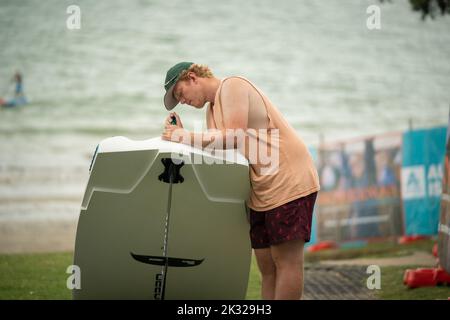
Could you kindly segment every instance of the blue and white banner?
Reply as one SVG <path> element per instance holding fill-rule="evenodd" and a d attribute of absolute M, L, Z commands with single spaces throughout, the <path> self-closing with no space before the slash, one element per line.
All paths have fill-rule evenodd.
<path fill-rule="evenodd" d="M 436 235 L 438 231 L 438 226 L 440 211 L 440 205 L 442 190 L 443 164 L 445 155 L 446 137 L 447 127 L 437 127 L 437 128 L 408 131 L 403 134 L 401 185 L 401 189 L 403 204 L 405 230 L 405 234 L 410 235 Z"/>

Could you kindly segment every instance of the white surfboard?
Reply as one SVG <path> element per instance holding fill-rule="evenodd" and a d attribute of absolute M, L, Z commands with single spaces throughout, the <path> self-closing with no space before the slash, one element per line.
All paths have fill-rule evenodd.
<path fill-rule="evenodd" d="M 164 141 L 158 138 L 141 141 L 133 141 L 123 137 L 113 137 L 100 142 L 92 161 L 90 176 L 82 203 L 77 229 L 74 262 L 80 269 L 81 288 L 73 290 L 73 299 L 245 299 L 251 259 L 251 247 L 249 239 L 249 228 L 245 203 L 250 187 L 247 160 L 235 150 L 217 152 L 213 155 L 185 145 Z M 168 173 L 174 168 L 176 175 Z M 168 212 L 170 218 L 166 227 Z"/>

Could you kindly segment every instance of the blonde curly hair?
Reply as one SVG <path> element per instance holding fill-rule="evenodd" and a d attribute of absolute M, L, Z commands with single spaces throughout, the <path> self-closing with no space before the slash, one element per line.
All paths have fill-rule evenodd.
<path fill-rule="evenodd" d="M 196 76 L 203 78 L 212 78 L 213 74 L 209 67 L 206 65 L 196 64 L 192 64 L 188 69 L 183 71 L 180 75 L 178 81 L 184 80 L 188 80 L 189 78 L 187 73 L 192 72 L 196 74 Z"/>

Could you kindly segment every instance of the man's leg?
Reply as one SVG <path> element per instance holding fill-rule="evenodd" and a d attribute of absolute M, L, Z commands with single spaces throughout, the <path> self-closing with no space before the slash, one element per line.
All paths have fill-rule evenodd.
<path fill-rule="evenodd" d="M 296 300 L 301 299 L 303 290 L 303 256 L 304 240 L 293 240 L 271 246 L 271 255 L 276 267 L 275 299 L 280 300 Z"/>
<path fill-rule="evenodd" d="M 260 249 L 254 249 L 255 254 L 257 262 L 262 278 L 262 284 L 261 291 L 262 299 L 267 300 L 273 300 L 275 296 L 276 271 L 275 265 L 273 259 L 272 260 L 271 248 L 264 248 Z"/>

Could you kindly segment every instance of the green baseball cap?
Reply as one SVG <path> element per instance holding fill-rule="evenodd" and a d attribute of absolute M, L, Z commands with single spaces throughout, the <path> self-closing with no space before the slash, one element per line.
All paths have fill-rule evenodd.
<path fill-rule="evenodd" d="M 180 62 L 168 70 L 166 76 L 165 80 L 164 87 L 166 91 L 164 98 L 164 104 L 167 110 L 172 110 L 179 102 L 173 95 L 173 91 L 174 87 L 178 80 L 181 73 L 189 68 L 194 62 Z"/>

